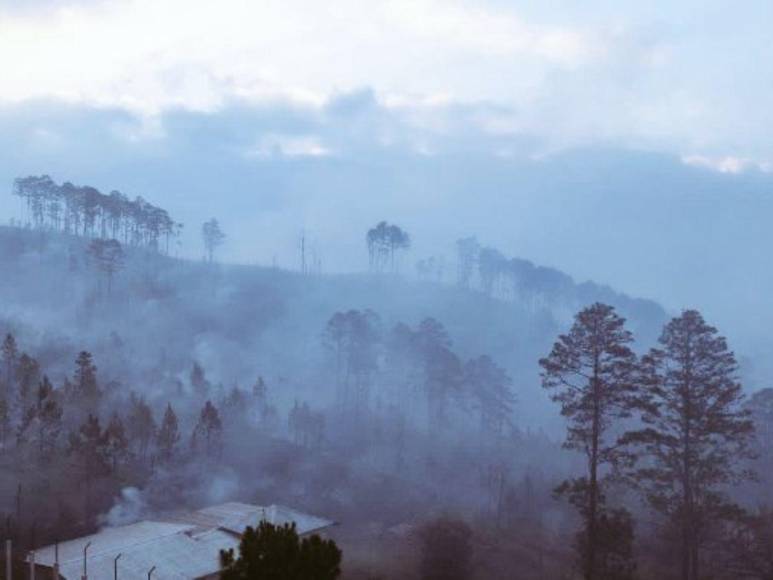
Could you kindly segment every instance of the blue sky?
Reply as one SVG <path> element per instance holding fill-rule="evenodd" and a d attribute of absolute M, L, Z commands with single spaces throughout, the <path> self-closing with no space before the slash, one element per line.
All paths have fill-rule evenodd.
<path fill-rule="evenodd" d="M 432 254 L 451 256 L 454 239 L 471 233 L 511 254 L 564 269 L 580 280 L 592 278 L 632 294 L 659 299 L 668 307 L 699 306 L 718 322 L 763 335 L 771 317 L 751 314 L 766 309 L 773 282 L 763 266 L 773 238 L 768 229 L 773 181 L 773 40 L 773 3 L 755 0 L 739 2 L 504 1 L 384 0 L 323 2 L 279 0 L 0 0 L 0 182 L 9 183 L 17 175 L 48 172 L 57 178 L 143 196 L 166 207 L 187 224 L 181 254 L 199 258 L 198 224 L 213 215 L 220 218 L 229 236 L 222 258 L 233 261 L 295 265 L 298 234 L 305 229 L 327 270 L 354 270 L 364 267 L 363 232 L 380 218 L 404 224 L 414 236 L 414 249 L 406 264 Z M 16 207 L 10 195 L 0 197 L 0 210 L 10 217 Z M 743 325 L 737 322 L 735 300 L 748 311 Z"/>

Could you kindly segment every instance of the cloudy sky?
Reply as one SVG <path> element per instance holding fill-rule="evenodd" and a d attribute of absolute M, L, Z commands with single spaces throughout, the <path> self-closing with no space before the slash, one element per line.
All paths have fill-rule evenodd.
<path fill-rule="evenodd" d="M 147 120 L 172 107 L 212 113 L 235 99 L 251 102 L 284 102 L 317 110 L 338 95 L 369 88 L 380 105 L 409 117 L 411 123 L 435 135 L 453 131 L 456 122 L 470 122 L 494 137 L 527 134 L 539 140 L 539 152 L 596 142 L 616 143 L 676 153 L 691 161 L 734 171 L 747 162 L 769 167 L 773 159 L 769 99 L 773 78 L 773 68 L 765 65 L 772 55 L 768 23 L 773 21 L 773 4 L 764 0 L 747 0 L 742 3 L 715 0 L 627 2 L 609 0 L 521 2 L 509 0 L 340 0 L 330 3 L 301 0 L 220 0 L 216 3 L 194 0 L 4 0 L 0 4 L 0 99 L 6 103 L 52 97 L 73 103 L 123 108 Z M 324 154 L 332 148 L 311 135 L 286 141 L 287 154 Z M 473 107 L 474 112 L 461 121 L 448 111 L 457 106 Z M 430 146 L 417 138 L 416 149 Z"/>
<path fill-rule="evenodd" d="M 767 227 L 773 189 L 773 35 L 773 4 L 768 0 L 723 1 L 515 0 L 341 0 L 327 3 L 307 0 L 0 0 L 0 183 L 31 173 L 139 194 L 166 207 L 187 226 L 180 253 L 199 257 L 198 223 L 213 215 L 221 219 L 229 236 L 222 257 L 230 261 L 294 264 L 298 235 L 305 229 L 328 270 L 354 270 L 364 265 L 363 232 L 379 218 L 403 223 L 414 236 L 412 259 L 451 251 L 456 237 L 473 234 L 507 252 L 563 269 L 581 280 L 592 278 L 636 295 L 656 298 L 671 308 L 697 304 L 724 321 L 733 319 L 732 301 L 740 297 L 748 308 L 762 307 L 773 290 L 773 276 L 758 270 L 773 242 Z M 11 196 L 0 196 L 0 209 L 9 218 L 15 209 Z"/>

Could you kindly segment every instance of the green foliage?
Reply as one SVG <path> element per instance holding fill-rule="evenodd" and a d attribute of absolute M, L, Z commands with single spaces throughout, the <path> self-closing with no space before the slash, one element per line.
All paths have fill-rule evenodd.
<path fill-rule="evenodd" d="M 221 580 L 334 580 L 339 577 L 342 553 L 332 540 L 324 540 L 317 535 L 300 539 L 294 524 L 279 526 L 264 521 L 256 528 L 248 527 L 243 534 L 239 548 L 239 556 L 235 557 L 233 550 L 221 551 Z"/>

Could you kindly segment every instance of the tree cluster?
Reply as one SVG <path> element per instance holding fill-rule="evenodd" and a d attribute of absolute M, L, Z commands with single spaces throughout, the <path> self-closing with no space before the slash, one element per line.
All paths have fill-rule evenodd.
<path fill-rule="evenodd" d="M 399 226 L 382 221 L 367 231 L 366 240 L 369 258 L 369 266 L 371 271 L 382 272 L 389 269 L 394 273 L 397 269 L 396 253 L 401 250 L 407 250 L 410 246 L 410 235 Z"/>
<path fill-rule="evenodd" d="M 248 527 L 240 540 L 238 557 L 233 550 L 221 551 L 221 568 L 220 577 L 224 580 L 334 580 L 339 577 L 342 554 L 334 541 L 322 539 L 319 535 L 315 534 L 300 539 L 294 524 L 275 525 L 263 520 L 256 528 Z"/>
<path fill-rule="evenodd" d="M 335 370 L 339 406 L 356 417 L 366 412 L 373 395 L 383 404 L 389 404 L 407 414 L 418 408 L 424 407 L 426 423 L 433 432 L 448 428 L 449 405 L 455 401 L 463 412 L 476 412 L 482 432 L 496 437 L 504 435 L 511 425 L 514 400 L 511 377 L 486 354 L 465 362 L 453 351 L 452 342 L 444 326 L 434 318 L 425 318 L 415 329 L 401 323 L 386 332 L 378 314 L 369 310 L 350 310 L 333 314 L 323 332 L 323 341 Z M 423 397 L 422 404 L 416 404 L 416 394 Z"/>
<path fill-rule="evenodd" d="M 132 200 L 124 194 L 115 190 L 105 195 L 92 186 L 76 186 L 69 182 L 58 184 L 48 175 L 15 178 L 12 192 L 25 203 L 28 224 L 36 229 L 58 231 L 69 234 L 92 238 L 121 240 L 125 245 L 148 247 L 157 250 L 168 251 L 171 238 L 177 236 L 182 226 L 174 221 L 164 209 L 153 205 L 139 196 Z"/>
<path fill-rule="evenodd" d="M 679 567 L 681 580 L 699 580 L 711 529 L 743 512 L 730 496 L 731 486 L 751 477 L 749 470 L 754 427 L 748 410 L 744 409 L 741 385 L 737 379 L 737 363 L 725 340 L 694 310 L 687 310 L 664 326 L 659 345 L 640 358 L 630 349 L 634 337 L 625 328 L 625 321 L 610 306 L 597 303 L 579 312 L 569 333 L 560 336 L 549 355 L 541 360 L 543 385 L 569 422 L 565 447 L 585 453 L 588 468 L 583 476 L 563 483 L 556 492 L 567 496 L 582 518 L 583 527 L 577 538 L 583 576 L 588 580 L 603 578 L 632 578 L 634 573 L 630 543 L 632 539 L 631 515 L 623 508 L 609 507 L 606 493 L 615 477 L 629 484 L 678 536 Z"/>

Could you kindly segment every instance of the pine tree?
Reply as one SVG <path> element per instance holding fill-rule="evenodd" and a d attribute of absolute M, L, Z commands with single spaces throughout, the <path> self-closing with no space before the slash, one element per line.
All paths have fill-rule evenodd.
<path fill-rule="evenodd" d="M 211 387 L 210 383 L 206 378 L 205 372 L 202 366 L 198 362 L 194 362 L 190 375 L 190 380 L 194 393 L 199 397 L 203 399 L 207 396 Z"/>
<path fill-rule="evenodd" d="M 735 484 L 751 476 L 746 467 L 754 428 L 748 410 L 742 409 L 743 393 L 737 378 L 737 363 L 724 338 L 718 335 L 716 329 L 706 324 L 699 311 L 687 310 L 667 324 L 659 340 L 660 348 L 651 350 L 642 361 L 642 375 L 647 397 L 642 406 L 645 428 L 625 435 L 621 442 L 631 446 L 632 480 L 641 490 L 652 507 L 670 519 L 681 530 L 680 563 L 682 580 L 698 580 L 700 576 L 700 557 L 701 541 L 710 522 L 736 511 L 723 491 L 727 485 Z"/>
<path fill-rule="evenodd" d="M 203 441 L 204 446 L 204 450 L 207 455 L 214 455 L 220 453 L 222 446 L 222 423 L 218 410 L 210 401 L 206 401 L 192 435 L 192 446 L 195 450 Z"/>
<path fill-rule="evenodd" d="M 219 577 L 224 580 L 334 580 L 340 576 L 341 552 L 333 540 L 324 540 L 315 534 L 307 538 L 300 539 L 294 523 L 279 526 L 262 520 L 257 528 L 247 527 L 240 540 L 238 558 L 234 553 L 233 549 L 220 552 L 222 570 Z"/>
<path fill-rule="evenodd" d="M 115 473 L 120 462 L 126 458 L 129 454 L 129 445 L 123 421 L 118 413 L 113 413 L 109 422 L 103 433 L 103 441 L 102 445 L 106 456 L 110 462 L 111 470 Z"/>
<path fill-rule="evenodd" d="M 498 366 L 490 357 L 483 355 L 466 363 L 464 367 L 464 381 L 474 401 L 475 409 L 479 414 L 481 428 L 483 432 L 497 437 L 501 436 L 506 426 L 511 425 L 513 409 L 515 398 L 511 389 L 512 381 L 504 369 Z"/>
<path fill-rule="evenodd" d="M 62 425 L 63 409 L 57 399 L 55 391 L 47 376 L 44 376 L 38 388 L 36 408 L 37 420 L 37 436 L 39 460 L 49 459 L 56 449 L 59 441 Z"/>
<path fill-rule="evenodd" d="M 84 409 L 90 412 L 96 411 L 101 396 L 101 392 L 97 382 L 97 367 L 94 365 L 91 353 L 84 351 L 80 351 L 76 360 L 76 368 L 73 381 L 73 390 L 77 403 Z"/>
<path fill-rule="evenodd" d="M 462 385 L 462 365 L 457 356 L 451 349 L 451 340 L 444 326 L 438 321 L 433 318 L 427 318 L 422 321 L 413 337 L 413 345 L 416 349 L 416 353 L 421 361 L 424 392 L 427 400 L 428 422 L 431 429 L 439 429 L 446 423 L 446 410 L 450 396 L 459 392 Z"/>
<path fill-rule="evenodd" d="M 25 446 L 30 453 L 34 453 L 36 461 L 43 462 L 50 458 L 57 446 L 62 427 L 63 410 L 57 399 L 53 388 L 47 376 L 44 376 L 36 391 L 35 402 L 26 408 L 17 429 L 17 446 L 23 449 Z"/>
<path fill-rule="evenodd" d="M 77 461 L 82 473 L 84 488 L 85 513 L 88 518 L 93 513 L 93 507 L 91 493 L 94 480 L 109 473 L 109 468 L 103 446 L 104 441 L 103 432 L 98 417 L 89 414 L 78 430 L 70 435 L 70 453 Z"/>
<path fill-rule="evenodd" d="M 176 447 L 180 439 L 178 420 L 176 415 L 170 403 L 169 402 L 164 414 L 161 425 L 157 435 L 157 446 L 160 456 L 163 460 L 168 461 L 173 457 Z"/>
<path fill-rule="evenodd" d="M 151 409 L 144 399 L 132 392 L 130 400 L 131 407 L 127 419 L 127 431 L 130 441 L 134 443 L 137 452 L 142 459 L 146 458 L 151 443 L 155 437 L 157 426 Z"/>
<path fill-rule="evenodd" d="M 213 218 L 202 224 L 201 233 L 205 248 L 206 256 L 209 262 L 214 262 L 214 252 L 225 240 L 226 236 L 221 229 L 218 220 Z"/>
<path fill-rule="evenodd" d="M 625 320 L 617 314 L 612 306 L 596 303 L 578 313 L 568 334 L 560 336 L 548 357 L 540 360 L 542 385 L 551 392 L 551 399 L 561 404 L 561 413 L 570 422 L 564 447 L 584 452 L 587 457 L 587 476 L 560 485 L 557 492 L 567 495 L 584 520 L 582 559 L 582 570 L 586 580 L 594 580 L 597 576 L 600 551 L 599 519 L 602 514 L 604 498 L 601 487 L 602 467 L 612 465 L 616 460 L 616 443 L 609 430 L 613 420 L 630 416 L 635 399 L 635 388 L 632 379 L 636 366 L 636 357 L 629 347 L 633 339 L 631 333 L 624 328 Z"/>

